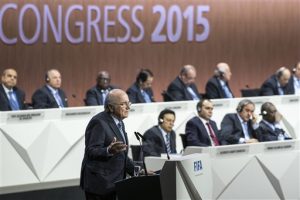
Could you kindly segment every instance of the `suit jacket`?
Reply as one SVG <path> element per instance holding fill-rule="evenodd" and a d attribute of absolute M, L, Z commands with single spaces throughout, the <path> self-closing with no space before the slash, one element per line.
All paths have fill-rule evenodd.
<path fill-rule="evenodd" d="M 209 134 L 206 129 L 205 126 L 198 116 L 195 116 L 187 122 L 186 126 L 185 131 L 187 142 L 187 146 L 212 146 Z M 215 122 L 211 120 L 209 120 L 209 122 L 220 144 L 221 144 L 220 135 L 219 136 L 219 131 Z"/>
<path fill-rule="evenodd" d="M 10 111 L 12 110 L 10 105 L 9 100 L 4 89 L 2 84 L 0 84 L 0 111 Z M 15 93 L 20 109 L 21 110 L 22 110 L 26 109 L 25 100 L 25 93 L 21 90 L 14 86 L 13 91 Z"/>
<path fill-rule="evenodd" d="M 59 108 L 59 106 L 56 101 L 49 88 L 46 85 L 41 88 L 35 91 L 32 97 L 32 102 L 34 110 L 35 109 L 54 108 Z M 68 107 L 67 99 L 65 94 L 63 90 L 62 89 L 58 89 L 58 92 L 63 103 L 64 107 Z"/>
<path fill-rule="evenodd" d="M 129 99 L 132 103 L 146 103 L 146 102 L 137 83 L 135 83 L 129 88 L 128 88 L 126 92 L 127 92 Z M 155 102 L 153 95 L 153 92 L 151 88 L 147 88 L 149 89 L 144 90 L 149 96 L 151 100 L 151 102 Z"/>
<path fill-rule="evenodd" d="M 181 80 L 178 76 L 176 79 L 171 82 L 167 89 L 167 93 L 171 96 L 174 101 L 178 101 L 193 100 L 192 95 L 188 92 L 187 87 Z M 198 97 L 200 99 L 201 97 L 195 84 L 191 84 L 190 86 L 194 92 Z"/>
<path fill-rule="evenodd" d="M 286 132 L 282 129 L 278 129 L 274 130 L 268 125 L 263 121 L 265 120 L 261 120 L 259 124 L 259 126 L 257 130 L 256 131 L 258 136 L 258 140 L 261 142 L 270 141 L 276 141 L 278 140 L 278 136 L 281 132 L 283 134 Z M 285 139 L 287 139 L 286 137 Z"/>
<path fill-rule="evenodd" d="M 215 99 L 226 98 L 226 95 L 223 89 L 219 80 L 215 75 L 214 77 L 210 78 L 206 84 L 206 94 L 207 98 L 211 99 Z M 234 95 L 233 94 L 229 86 L 228 82 L 226 82 L 226 84 L 232 95 Z"/>
<path fill-rule="evenodd" d="M 91 88 L 86 92 L 86 94 L 85 105 L 88 106 L 105 105 L 103 103 L 103 98 L 101 90 L 103 90 L 98 87 L 99 86 L 95 86 Z M 108 85 L 110 86 L 106 89 L 110 91 L 111 90 L 117 88 L 111 85 Z"/>
<path fill-rule="evenodd" d="M 289 80 L 288 84 L 287 88 L 288 86 L 288 92 L 289 90 L 290 94 L 295 94 L 296 90 L 295 92 L 294 81 L 294 75 L 292 75 Z"/>
<path fill-rule="evenodd" d="M 143 142 L 143 146 L 144 156 L 160 156 L 162 152 L 163 153 L 167 153 L 167 149 L 164 138 L 161 131 L 158 126 L 159 125 L 156 125 L 149 129 L 144 133 L 144 137 L 145 139 Z M 174 131 L 171 131 L 170 140 L 171 153 L 176 153 L 176 136 Z"/>
<path fill-rule="evenodd" d="M 230 113 L 225 115 L 221 123 L 221 136 L 222 140 L 224 140 L 229 144 L 238 144 L 240 138 L 244 138 L 245 137 L 242 126 L 238 117 L 238 114 L 236 113 Z M 248 131 L 250 138 L 254 138 L 258 139 L 255 130 L 253 129 L 251 120 L 250 120 L 247 122 L 248 126 Z"/>
<path fill-rule="evenodd" d="M 279 95 L 277 83 L 277 80 L 276 75 L 273 75 L 263 83 L 260 90 L 260 95 L 262 96 L 266 96 Z M 286 86 L 282 88 L 284 93 L 284 95 L 293 94 L 294 94 L 293 89 L 290 89 L 294 87 L 293 86 L 291 87 L 288 83 Z"/>
<path fill-rule="evenodd" d="M 128 149 L 120 153 L 114 155 L 110 155 L 107 150 L 107 148 L 112 142 L 114 137 L 116 137 L 117 141 L 122 141 L 126 143 L 129 147 L 127 135 L 124 127 L 123 131 L 125 135 L 125 142 L 122 136 L 118 128 L 110 114 L 104 111 L 104 112 L 99 113 L 92 118 L 88 124 L 85 133 L 85 150 L 84 157 L 82 163 L 80 182 L 80 186 L 87 192 L 102 195 L 109 193 L 115 190 L 115 186 L 114 182 L 124 179 L 126 176 L 126 172 L 133 176 L 133 171 L 134 165 L 132 161 L 128 156 Z"/>

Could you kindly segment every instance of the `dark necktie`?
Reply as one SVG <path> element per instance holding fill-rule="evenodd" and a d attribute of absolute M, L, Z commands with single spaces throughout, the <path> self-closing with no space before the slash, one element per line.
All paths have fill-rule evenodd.
<path fill-rule="evenodd" d="M 211 138 L 214 143 L 215 146 L 219 146 L 219 142 L 210 124 L 210 123 L 207 122 L 206 125 L 208 126 L 209 132 Z"/>
<path fill-rule="evenodd" d="M 126 145 L 126 142 L 124 130 L 124 125 L 122 121 L 121 120 L 118 124 L 118 127 L 124 142 Z"/>
<path fill-rule="evenodd" d="M 18 102 L 13 98 L 13 91 L 10 91 L 8 92 L 9 96 L 9 102 L 12 110 L 20 110 Z"/>
<path fill-rule="evenodd" d="M 171 150 L 170 139 L 170 134 L 166 134 L 166 146 L 168 154 L 171 154 Z"/>

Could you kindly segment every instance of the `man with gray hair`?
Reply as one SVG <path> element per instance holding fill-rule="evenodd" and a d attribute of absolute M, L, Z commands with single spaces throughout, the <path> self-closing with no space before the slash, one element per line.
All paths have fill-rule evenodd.
<path fill-rule="evenodd" d="M 186 65 L 182 67 L 182 68 L 179 75 L 170 84 L 167 89 L 167 93 L 170 97 L 171 100 L 176 101 L 195 100 L 199 101 L 201 97 L 195 84 L 196 74 L 196 70 L 194 66 L 190 65 Z"/>
<path fill-rule="evenodd" d="M 262 84 L 260 91 L 260 95 L 263 96 L 283 95 L 293 94 L 293 92 L 289 84 L 289 80 L 291 76 L 291 73 L 289 69 L 285 67 L 280 67 L 273 75 Z"/>
<path fill-rule="evenodd" d="M 131 102 L 130 102 L 127 94 L 122 90 L 118 89 L 114 89 L 109 92 L 105 102 L 105 110 L 99 113 L 92 118 L 88 124 L 85 134 L 85 154 L 82 163 L 80 185 L 85 192 L 86 198 L 88 200 L 102 199 L 109 200 L 116 200 L 115 182 L 126 178 L 126 173 L 133 175 L 134 167 L 133 161 L 128 156 L 128 140 L 123 121 L 123 119 L 127 118 L 129 113 Z"/>
<path fill-rule="evenodd" d="M 226 63 L 220 62 L 222 63 L 218 63 L 214 72 L 214 76 L 208 80 L 207 84 L 206 85 L 206 97 L 210 99 L 230 98 L 233 98 L 234 96 L 231 90 L 228 82 L 230 81 L 232 74 L 229 65 Z"/>
<path fill-rule="evenodd" d="M 51 69 L 46 72 L 45 76 L 45 80 L 46 84 L 41 88 L 35 91 L 32 97 L 32 104 L 34 109 L 58 108 L 61 108 L 68 107 L 67 98 L 65 93 L 61 88 L 62 80 L 60 72 L 56 69 Z"/>

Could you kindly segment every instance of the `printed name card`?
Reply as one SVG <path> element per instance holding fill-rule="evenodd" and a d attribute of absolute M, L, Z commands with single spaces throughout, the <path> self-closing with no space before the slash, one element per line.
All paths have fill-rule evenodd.
<path fill-rule="evenodd" d="M 33 111 L 31 112 L 14 113 L 9 113 L 7 116 L 7 122 L 11 122 L 30 121 L 43 120 L 45 115 L 46 114 L 42 111 L 37 111 L 39 112 Z"/>
<path fill-rule="evenodd" d="M 88 117 L 92 116 L 96 113 L 96 109 L 94 108 L 91 108 L 87 109 L 81 109 L 75 110 L 77 109 L 67 110 L 63 110 L 62 113 L 62 118 L 75 118 Z"/>
<path fill-rule="evenodd" d="M 216 149 L 216 154 L 219 156 L 236 155 L 244 154 L 248 154 L 249 150 L 249 146 L 247 145 L 243 146 L 234 147 L 233 145 L 233 147 L 219 148 Z"/>
<path fill-rule="evenodd" d="M 265 151 L 277 151 L 294 150 L 295 148 L 295 141 L 291 141 L 285 142 L 287 141 L 283 141 L 281 142 L 269 144 L 267 142 L 265 145 Z"/>

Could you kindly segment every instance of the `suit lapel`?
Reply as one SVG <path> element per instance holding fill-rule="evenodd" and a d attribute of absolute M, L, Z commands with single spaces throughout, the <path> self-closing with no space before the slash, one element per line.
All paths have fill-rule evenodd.
<path fill-rule="evenodd" d="M 207 125 L 203 124 L 203 123 L 198 116 L 197 119 L 198 119 L 200 123 L 198 123 L 199 125 L 200 130 L 202 133 L 206 133 L 207 134 L 201 136 L 205 138 L 202 139 L 207 139 L 205 140 L 209 141 L 209 144 L 212 145 L 211 143 L 210 136 L 209 137 L 210 133 L 208 133 L 206 128 L 204 127 Z"/>
<path fill-rule="evenodd" d="M 2 85 L 2 83 L 0 89 L 0 90 L 2 94 L 5 99 L 6 102 L 10 109 L 11 109 L 10 105 L 9 100 L 5 91 Z"/>
<path fill-rule="evenodd" d="M 56 101 L 55 98 L 52 93 L 50 89 L 46 86 L 44 86 L 44 90 L 47 94 L 49 98 L 50 98 L 52 102 L 54 102 L 58 109 L 59 106 Z"/>
<path fill-rule="evenodd" d="M 17 89 L 14 88 L 13 90 L 16 96 L 16 99 L 19 105 L 19 109 L 22 110 L 22 106 L 24 102 L 21 102 L 21 98 L 20 94 Z"/>
<path fill-rule="evenodd" d="M 166 152 L 167 152 L 167 148 L 165 142 L 165 137 L 164 139 L 163 134 L 159 127 L 160 126 L 156 126 L 156 133 L 158 137 L 159 137 L 163 144 L 165 151 Z"/>
<path fill-rule="evenodd" d="M 100 87 L 99 89 L 96 85 L 95 93 L 96 92 L 97 101 L 99 105 L 102 105 L 103 101 L 102 93 L 101 92 Z"/>
<path fill-rule="evenodd" d="M 238 117 L 238 114 L 235 114 L 235 118 L 237 118 L 233 121 L 235 121 L 236 126 L 243 135 L 241 136 L 245 137 L 243 129 L 240 121 Z"/>
<path fill-rule="evenodd" d="M 116 124 L 112 117 L 108 114 L 108 116 L 107 116 L 109 119 L 109 125 L 113 131 L 116 137 L 117 141 L 122 141 L 127 144 L 128 144 L 128 141 L 126 132 L 123 129 L 125 140 L 125 142 L 122 136 L 122 134 Z"/>

